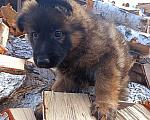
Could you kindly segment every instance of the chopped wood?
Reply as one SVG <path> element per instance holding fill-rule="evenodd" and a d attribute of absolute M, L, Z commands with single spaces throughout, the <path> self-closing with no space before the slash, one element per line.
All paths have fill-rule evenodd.
<path fill-rule="evenodd" d="M 30 109 L 32 108 L 12 108 L 2 111 L 2 117 L 4 114 L 4 117 L 10 120 L 36 120 L 36 119 L 32 110 Z"/>
<path fill-rule="evenodd" d="M 8 39 L 9 31 L 9 27 L 5 25 L 2 21 L 2 19 L 0 19 L 0 46 L 2 46 L 4 48 L 6 45 Z"/>
<path fill-rule="evenodd" d="M 143 8 L 145 13 L 150 13 L 150 3 L 146 3 L 142 4 L 136 5 L 137 8 Z"/>
<path fill-rule="evenodd" d="M 145 75 L 146 81 L 149 88 L 150 90 L 150 63 L 147 63 L 141 66 L 143 66 L 143 71 Z"/>
<path fill-rule="evenodd" d="M 86 94 L 65 93 L 64 93 L 49 91 L 44 91 L 43 93 L 44 115 L 45 120 L 75 120 L 73 119 L 80 120 L 96 120 L 92 115 L 91 117 L 90 110 L 91 102 L 89 96 Z M 143 105 L 139 104 L 132 103 L 130 102 L 120 101 L 119 103 L 119 107 L 117 111 L 117 115 L 116 120 L 133 120 L 137 119 L 142 120 L 149 120 L 150 118 L 150 113 Z M 108 115 L 104 115 L 101 119 L 102 120 L 106 120 L 107 116 Z"/>
<path fill-rule="evenodd" d="M 150 34 L 144 33 L 145 32 L 140 32 L 136 30 L 134 30 L 125 26 L 116 26 L 117 30 L 121 32 L 121 33 L 124 37 L 126 41 L 134 42 L 135 43 L 139 43 L 143 45 L 150 46 Z"/>
<path fill-rule="evenodd" d="M 23 34 L 24 33 L 20 32 L 15 23 L 15 18 L 17 14 L 17 12 L 13 9 L 11 5 L 8 4 L 7 6 L 3 6 L 0 8 L 2 13 L 3 19 L 6 23 L 7 24 L 9 25 L 10 29 L 10 33 L 15 36 L 17 37 Z"/>
<path fill-rule="evenodd" d="M 150 46 L 147 46 L 139 43 L 129 42 L 128 43 L 130 47 L 130 49 L 136 50 L 137 51 L 144 55 L 146 55 L 150 53 Z"/>
<path fill-rule="evenodd" d="M 91 103 L 87 94 L 83 94 L 67 93 L 62 93 L 50 91 L 44 91 L 43 94 L 44 112 L 44 114 L 45 120 L 75 120 L 73 119 L 80 120 L 96 120 L 95 117 L 91 116 L 90 109 Z"/>
<path fill-rule="evenodd" d="M 15 75 L 3 72 L 0 72 L 0 102 L 3 98 L 7 98 L 9 97 L 14 93 L 16 93 L 17 89 L 21 86 L 26 78 L 26 75 Z"/>
<path fill-rule="evenodd" d="M 2 6 L 1 9 L 1 11 L 4 17 L 3 18 L 7 20 L 5 21 L 7 21 L 9 25 L 13 25 L 15 22 L 15 17 L 17 14 L 17 12 L 11 7 L 13 6 Z"/>
<path fill-rule="evenodd" d="M 145 79 L 145 74 L 144 76 L 142 65 L 137 63 L 134 63 L 133 67 L 131 68 L 129 73 L 130 81 L 130 82 L 134 82 L 144 85 L 146 80 Z"/>
<path fill-rule="evenodd" d="M 147 27 L 147 19 L 138 15 L 133 14 L 127 11 L 117 7 L 97 0 L 97 1 L 94 2 L 93 10 L 94 14 L 101 16 L 108 21 L 113 22 L 116 24 L 121 25 L 123 25 L 136 30 L 143 31 L 145 32 Z"/>
<path fill-rule="evenodd" d="M 13 57 L 5 55 L 0 55 L 0 72 L 6 72 L 14 74 L 26 74 L 26 70 L 24 68 L 25 60 L 18 58 Z"/>
<path fill-rule="evenodd" d="M 127 108 L 123 109 L 117 111 L 117 116 L 116 120 L 150 120 L 150 111 L 147 110 L 143 105 L 139 104 L 136 104 L 132 106 L 128 106 Z"/>

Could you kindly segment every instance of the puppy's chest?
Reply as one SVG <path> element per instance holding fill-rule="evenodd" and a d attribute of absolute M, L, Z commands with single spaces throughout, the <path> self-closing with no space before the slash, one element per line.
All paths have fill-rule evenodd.
<path fill-rule="evenodd" d="M 59 70 L 62 74 L 80 84 L 81 82 L 81 84 L 83 83 L 94 84 L 96 80 L 96 71 L 95 71 L 91 69 L 86 68 L 82 68 L 78 66 L 75 67 L 71 66 L 67 65 L 69 66 L 63 66 L 62 64 L 61 68 L 59 65 Z"/>

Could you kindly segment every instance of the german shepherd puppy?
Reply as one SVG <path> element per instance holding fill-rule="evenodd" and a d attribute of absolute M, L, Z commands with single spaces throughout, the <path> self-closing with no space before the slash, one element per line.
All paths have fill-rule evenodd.
<path fill-rule="evenodd" d="M 33 55 L 35 64 L 40 68 L 51 68 L 56 67 L 58 71 L 58 79 L 51 89 L 55 91 L 64 92 L 72 92 L 76 88 L 80 88 L 87 84 L 95 84 L 95 93 L 96 99 L 91 107 L 91 113 L 99 120 L 103 115 L 107 115 L 107 120 L 113 120 L 115 117 L 119 99 L 124 97 L 127 85 L 128 79 L 128 72 L 130 67 L 129 52 L 128 47 L 123 37 L 115 28 L 113 24 L 110 24 L 102 20 L 97 20 L 82 7 L 77 3 L 73 0 L 30 0 L 32 1 L 26 0 L 23 5 L 22 11 L 17 15 L 16 19 L 16 23 L 20 31 L 26 31 L 32 47 L 33 49 Z"/>

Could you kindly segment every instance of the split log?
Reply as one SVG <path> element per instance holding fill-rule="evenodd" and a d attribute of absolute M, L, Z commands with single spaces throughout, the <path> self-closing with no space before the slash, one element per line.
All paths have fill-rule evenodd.
<path fill-rule="evenodd" d="M 0 72 L 6 72 L 14 74 L 26 74 L 26 70 L 24 68 L 25 60 L 18 58 L 13 57 L 5 55 L 0 55 Z"/>
<path fill-rule="evenodd" d="M 9 27 L 7 26 L 3 23 L 1 17 L 0 20 L 0 54 L 7 54 L 7 49 L 5 47 L 8 39 L 9 31 Z"/>
<path fill-rule="evenodd" d="M 127 108 L 117 111 L 117 116 L 116 120 L 136 120 L 134 119 L 141 120 L 149 120 L 150 118 L 150 112 L 142 105 L 140 104 L 136 104 L 132 106 L 128 106 Z"/>
<path fill-rule="evenodd" d="M 90 97 L 86 94 L 82 94 L 68 93 L 62 93 L 50 91 L 44 91 L 43 93 L 44 111 L 45 120 L 64 120 L 75 120 L 73 119 L 80 120 L 96 120 L 95 117 L 91 116 L 90 112 L 90 108 L 91 104 L 89 98 Z"/>
<path fill-rule="evenodd" d="M 140 53 L 144 55 L 146 55 L 150 53 L 150 34 L 145 33 L 134 30 L 125 26 L 117 26 L 117 28 L 116 26 L 117 30 L 121 32 L 121 33 L 124 37 L 127 42 L 128 40 L 128 43 L 131 49 L 135 50 Z"/>
<path fill-rule="evenodd" d="M 3 120 L 7 119 L 12 120 L 36 120 L 36 119 L 32 110 L 30 109 L 32 108 L 12 108 L 2 111 L 2 116 L 3 117 L 0 117 L 0 120 L 1 120 L 1 118 L 4 117 L 2 118 L 6 118 Z"/>
<path fill-rule="evenodd" d="M 143 31 L 145 32 L 146 31 L 147 23 L 147 19 L 143 17 L 130 13 L 122 9 L 115 6 L 113 6 L 109 4 L 96 0 L 93 7 L 93 11 L 95 15 L 100 16 L 101 16 L 108 21 L 113 22 L 116 24 L 121 25 L 123 25 L 136 30 Z"/>

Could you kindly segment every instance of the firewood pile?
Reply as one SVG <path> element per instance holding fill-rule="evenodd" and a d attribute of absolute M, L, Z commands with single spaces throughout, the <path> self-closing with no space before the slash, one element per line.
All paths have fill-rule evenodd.
<path fill-rule="evenodd" d="M 48 92 L 55 81 L 55 76 L 50 69 L 40 69 L 35 66 L 32 57 L 32 49 L 28 42 L 25 32 L 21 33 L 18 29 L 15 23 L 15 17 L 17 13 L 10 4 L 0 7 L 0 113 L 5 110 L 11 108 L 19 108 L 30 107 L 34 111 L 36 107 L 42 100 L 42 90 L 48 90 Z M 86 0 L 86 7 L 94 13 L 97 18 L 101 16 L 108 21 L 115 23 L 116 27 L 123 35 L 126 41 L 128 42 L 130 49 L 132 66 L 129 74 L 130 76 L 130 82 L 128 86 L 130 91 L 128 96 L 126 102 L 136 103 L 140 102 L 144 102 L 143 107 L 145 102 L 150 100 L 150 3 L 140 4 L 136 6 L 136 8 L 128 9 L 130 8 L 127 4 L 122 7 L 117 7 L 114 2 L 109 4 L 101 1 L 95 0 L 97 1 Z M 90 94 L 92 97 L 94 94 L 94 87 L 88 87 L 84 89 L 81 92 Z M 146 107 L 150 110 L 149 102 L 147 102 Z M 84 0 L 77 0 L 83 3 Z M 124 113 L 119 112 L 123 115 Z M 138 105 L 134 107 L 139 107 Z"/>

